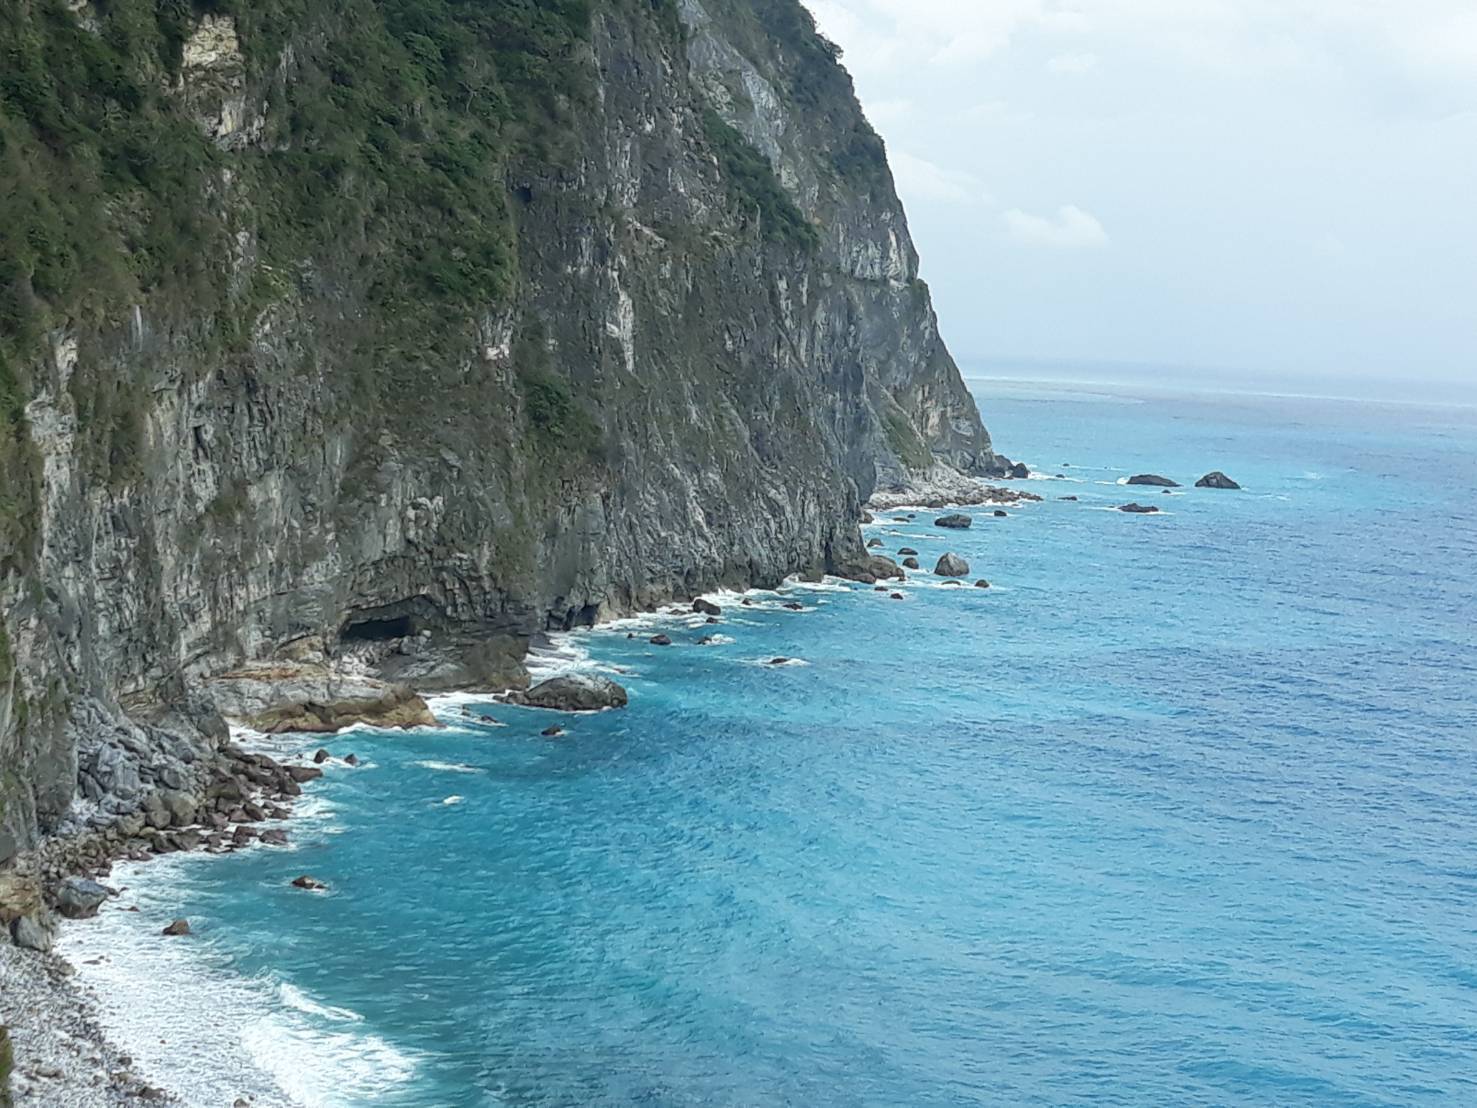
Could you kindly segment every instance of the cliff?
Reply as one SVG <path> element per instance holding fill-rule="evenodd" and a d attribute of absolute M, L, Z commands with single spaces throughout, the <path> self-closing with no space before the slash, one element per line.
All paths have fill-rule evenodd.
<path fill-rule="evenodd" d="M 429 688 L 517 684 L 527 637 L 724 585 L 741 586 L 862 564 L 859 511 L 876 488 L 1004 471 L 940 336 L 880 141 L 862 115 L 845 72 L 797 0 L 195 0 L 7 0 L 0 41 L 0 621 L 0 861 L 64 820 L 104 824 L 193 767 L 217 745 L 240 694 L 230 677 L 291 662 L 298 693 L 337 696 L 348 652 L 365 675 Z"/>

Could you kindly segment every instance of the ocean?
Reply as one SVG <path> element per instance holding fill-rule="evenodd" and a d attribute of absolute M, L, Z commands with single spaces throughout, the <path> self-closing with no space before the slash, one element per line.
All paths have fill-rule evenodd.
<path fill-rule="evenodd" d="M 630 687 L 629 709 L 561 720 L 568 734 L 543 738 L 552 715 L 463 697 L 438 706 L 451 729 L 280 740 L 287 750 L 359 755 L 310 787 L 287 850 L 254 849 L 223 858 L 178 856 L 114 872 L 127 891 L 98 921 L 68 926 L 61 946 L 103 998 L 105 1024 L 149 1076 L 197 1104 L 391 1105 L 1457 1105 L 1477 1096 L 1477 409 L 976 380 L 972 383 L 998 446 L 1042 475 L 1021 486 L 1046 498 L 955 533 L 932 526 L 937 512 L 886 511 L 865 531 L 889 553 L 914 546 L 925 568 L 892 595 L 836 581 L 723 598 L 723 624 L 659 615 L 563 637 L 539 665 L 604 671 Z M 946 550 L 970 561 L 969 581 L 950 587 L 926 572 Z M 1119 483 L 1146 470 L 1184 483 L 1169 494 Z M 1213 468 L 1242 482 L 1240 493 L 1187 487 Z M 164 940 L 159 927 L 188 916 L 194 937 Z M 328 882 L 326 894 L 289 887 L 302 872 Z M 1113 510 L 1131 499 L 1163 509 L 1150 517 Z"/>

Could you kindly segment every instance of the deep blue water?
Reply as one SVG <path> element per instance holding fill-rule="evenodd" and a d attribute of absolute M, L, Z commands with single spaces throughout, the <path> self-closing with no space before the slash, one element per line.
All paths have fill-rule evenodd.
<path fill-rule="evenodd" d="M 154 863 L 124 899 L 144 909 L 71 934 L 74 951 L 109 954 L 91 973 L 118 998 L 110 1018 L 156 1076 L 207 1100 L 256 1088 L 258 1066 L 304 1103 L 412 1105 L 1472 1104 L 1477 1090 L 1477 412 L 1301 400 L 1156 395 L 979 384 L 980 403 L 1002 450 L 1067 479 L 1030 482 L 1047 500 L 953 534 L 888 513 L 867 534 L 922 550 L 925 568 L 951 548 L 995 588 L 950 588 L 917 574 L 900 602 L 865 588 L 789 589 L 809 610 L 727 605 L 722 628 L 651 622 L 580 635 L 567 649 L 625 673 L 630 709 L 571 720 L 566 737 L 543 739 L 547 714 L 492 706 L 505 728 L 340 736 L 329 749 L 366 758 L 364 769 L 333 769 L 294 828 L 296 850 Z M 1245 492 L 1126 490 L 1113 482 L 1143 469 L 1190 482 L 1212 467 L 1229 471 Z M 189 945 L 159 943 L 158 923 L 186 914 L 199 934 Z M 138 1012 L 163 975 L 184 982 L 150 1019 Z M 330 883 L 330 895 L 301 894 L 285 883 L 305 871 Z M 1105 509 L 1150 497 L 1165 513 L 1137 518 Z M 645 642 L 658 625 L 677 641 L 669 650 Z M 762 666 L 777 654 L 807 665 Z M 695 645 L 716 630 L 731 643 Z"/>

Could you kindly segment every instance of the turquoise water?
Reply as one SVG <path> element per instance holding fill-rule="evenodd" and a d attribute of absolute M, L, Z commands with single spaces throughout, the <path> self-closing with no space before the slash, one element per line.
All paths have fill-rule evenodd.
<path fill-rule="evenodd" d="M 456 1105 L 1465 1104 L 1477 1101 L 1477 413 L 1330 402 L 1150 395 L 982 384 L 976 390 L 1001 448 L 1062 479 L 1030 482 L 1047 500 L 953 534 L 887 513 L 867 533 L 922 551 L 925 568 L 949 548 L 995 588 L 949 588 L 919 574 L 899 601 L 860 587 L 787 590 L 807 611 L 727 600 L 721 628 L 653 621 L 576 636 L 564 653 L 625 674 L 630 709 L 570 720 L 566 737 L 540 738 L 549 715 L 491 705 L 504 727 L 339 737 L 329 748 L 366 759 L 366 767 L 332 769 L 294 829 L 296 850 L 155 863 L 126 896 L 139 906 L 69 940 L 109 957 L 92 971 L 120 995 L 171 974 L 181 985 L 167 1035 L 125 1001 L 109 1017 L 156 1072 L 201 1098 L 245 1091 L 317 1104 Z M 1191 481 L 1210 468 L 1226 469 L 1246 492 L 1126 490 L 1113 482 L 1144 469 Z M 192 919 L 193 946 L 159 944 L 158 917 Z M 330 883 L 329 895 L 302 894 L 285 883 L 305 871 Z M 1106 509 L 1150 497 L 1165 513 L 1137 518 Z M 658 626 L 677 641 L 669 650 L 645 642 Z"/>

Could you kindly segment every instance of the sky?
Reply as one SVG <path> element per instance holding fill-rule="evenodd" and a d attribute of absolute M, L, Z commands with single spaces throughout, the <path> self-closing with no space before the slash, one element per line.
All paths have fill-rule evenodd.
<path fill-rule="evenodd" d="M 822 31 L 842 48 L 866 112 L 884 138 L 947 340 L 965 368 L 994 359 L 1162 365 L 1190 379 L 1235 373 L 1276 381 L 1386 381 L 1477 395 L 1477 0 L 807 0 Z"/>

